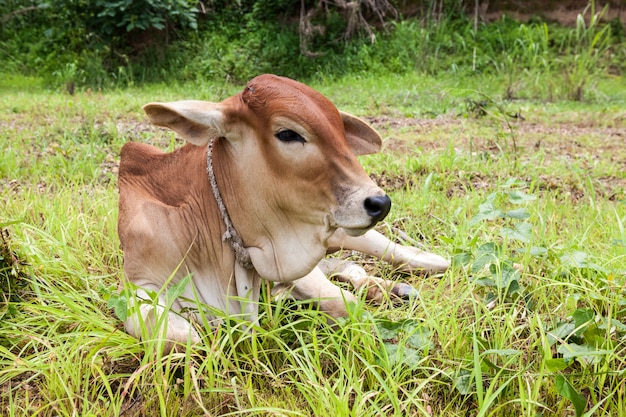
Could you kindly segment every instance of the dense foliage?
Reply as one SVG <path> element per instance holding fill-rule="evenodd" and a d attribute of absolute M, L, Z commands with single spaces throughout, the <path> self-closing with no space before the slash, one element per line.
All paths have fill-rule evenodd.
<path fill-rule="evenodd" d="M 551 98 L 553 94 L 581 100 L 594 75 L 623 72 L 626 60 L 623 25 L 619 20 L 601 23 L 603 12 L 590 6 L 579 18 L 575 28 L 561 28 L 537 18 L 523 24 L 506 17 L 488 24 L 467 15 L 461 0 L 423 1 L 423 7 L 408 18 L 399 17 L 385 0 L 360 1 L 359 15 L 348 14 L 345 7 L 333 6 L 342 2 L 325 2 L 322 8 L 295 0 L 275 0 L 263 2 L 218 0 L 202 3 L 191 0 L 96 0 L 4 0 L 0 54 L 4 72 L 18 72 L 43 77 L 49 84 L 73 89 L 75 85 L 98 88 L 156 81 L 230 80 L 241 81 L 259 73 L 272 72 L 303 79 L 319 76 L 338 76 L 349 73 L 404 73 L 412 71 L 434 74 L 445 72 L 491 72 L 503 74 L 509 79 L 506 95 L 514 97 L 519 79 L 529 74 L 563 73 L 563 85 L 546 87 L 539 94 Z M 358 23 L 367 30 L 355 30 L 352 26 Z M 443 8 L 435 13 L 434 5 Z"/>

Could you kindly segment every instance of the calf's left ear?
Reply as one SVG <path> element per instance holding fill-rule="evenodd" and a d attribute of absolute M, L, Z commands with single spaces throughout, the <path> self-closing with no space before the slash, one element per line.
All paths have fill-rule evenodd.
<path fill-rule="evenodd" d="M 382 138 L 368 123 L 357 117 L 348 113 L 340 111 L 341 116 L 344 124 L 346 139 L 352 151 L 356 155 L 366 155 L 379 152 L 382 146 Z"/>
<path fill-rule="evenodd" d="M 219 104 L 202 101 L 189 100 L 166 103 L 160 103 L 156 102 L 147 104 L 142 107 L 154 125 L 171 129 L 177 133 L 184 139 L 193 144 L 200 146 L 206 145 L 211 139 L 217 136 L 226 136 L 225 131 L 224 112 Z"/>

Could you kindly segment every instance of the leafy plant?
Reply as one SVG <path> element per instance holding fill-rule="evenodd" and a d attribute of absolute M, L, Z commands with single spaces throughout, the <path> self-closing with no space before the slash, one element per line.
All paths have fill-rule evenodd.
<path fill-rule="evenodd" d="M 571 91 L 571 98 L 579 101 L 583 100 L 585 89 L 603 69 L 603 59 L 611 46 L 611 25 L 601 25 L 601 20 L 607 9 L 608 5 L 599 12 L 595 12 L 595 2 L 592 0 L 585 11 L 590 10 L 589 24 L 585 20 L 584 13 L 577 16 L 575 31 L 571 32 L 564 50 L 564 55 L 561 59 L 564 63 L 564 72 Z"/>
<path fill-rule="evenodd" d="M 488 195 L 485 201 L 479 205 L 477 213 L 469 219 L 468 225 L 475 226 L 488 222 L 500 225 L 499 235 L 501 241 L 490 241 L 477 246 L 477 238 L 473 239 L 470 249 L 458 249 L 453 259 L 454 263 L 461 266 L 468 266 L 472 274 L 477 275 L 476 284 L 489 290 L 486 297 L 488 303 L 497 299 L 509 298 L 522 292 L 519 269 L 505 251 L 514 243 L 525 245 L 530 244 L 532 237 L 532 225 L 526 221 L 531 217 L 526 207 L 520 207 L 536 200 L 535 196 L 527 194 L 517 187 L 526 185 L 515 179 L 509 179 L 499 190 Z M 515 207 L 507 210 L 502 207 L 506 204 Z"/>
<path fill-rule="evenodd" d="M 197 16 L 198 10 L 195 1 L 185 0 L 138 0 L 96 0 L 94 5 L 98 10 L 94 23 L 99 25 L 102 32 L 108 35 L 113 35 L 121 29 L 127 32 L 135 30 L 144 31 L 149 29 L 164 30 L 168 24 L 174 25 L 182 29 L 197 29 Z"/>

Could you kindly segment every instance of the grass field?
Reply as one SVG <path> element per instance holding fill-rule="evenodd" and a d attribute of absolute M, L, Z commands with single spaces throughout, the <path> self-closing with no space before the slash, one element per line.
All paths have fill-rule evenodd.
<path fill-rule="evenodd" d="M 372 273 L 408 282 L 418 288 L 422 297 L 400 305 L 387 301 L 375 306 L 360 301 L 336 329 L 327 325 L 324 316 L 306 305 L 263 302 L 259 327 L 248 333 L 238 321 L 205 332 L 203 344 L 162 356 L 155 341 L 140 342 L 125 334 L 113 307 L 122 270 L 116 229 L 117 203 L 116 170 L 122 143 L 139 140 L 169 150 L 182 144 L 172 133 L 150 127 L 140 108 L 145 102 L 194 98 L 218 101 L 236 92 L 243 86 L 223 85 L 151 86 L 103 93 L 82 91 L 72 96 L 43 90 L 35 81 L 17 78 L 0 86 L 0 227 L 3 231 L 0 318 L 0 416 L 186 416 L 247 415 L 308 416 L 562 416 L 599 415 L 626 416 L 626 86 L 620 77 L 599 82 L 595 100 L 588 102 L 553 102 L 524 99 L 502 101 L 503 84 L 487 77 L 438 79 L 408 75 L 384 78 L 355 77 L 313 84 L 341 108 L 368 119 L 385 137 L 384 152 L 360 159 L 365 167 L 394 200 L 393 211 L 379 230 L 391 237 L 403 236 L 453 261 L 453 267 L 441 277 L 427 277 L 396 273 L 387 265 L 349 252 L 338 255 L 358 259 Z"/>

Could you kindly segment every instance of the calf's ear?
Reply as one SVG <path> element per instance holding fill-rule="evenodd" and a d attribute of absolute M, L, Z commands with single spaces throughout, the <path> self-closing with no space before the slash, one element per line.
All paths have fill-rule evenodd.
<path fill-rule="evenodd" d="M 179 134 L 184 139 L 193 144 L 200 146 L 206 145 L 213 137 L 225 136 L 224 121 L 225 119 L 223 111 L 218 104 L 204 101 L 189 100 L 166 103 L 155 102 L 146 104 L 143 109 L 149 117 L 152 123 L 157 126 L 168 128 Z"/>
<path fill-rule="evenodd" d="M 348 144 L 355 155 L 365 155 L 379 152 L 382 146 L 382 138 L 370 125 L 361 119 L 351 114 L 340 111 L 340 114 L 343 120 L 346 138 Z"/>

